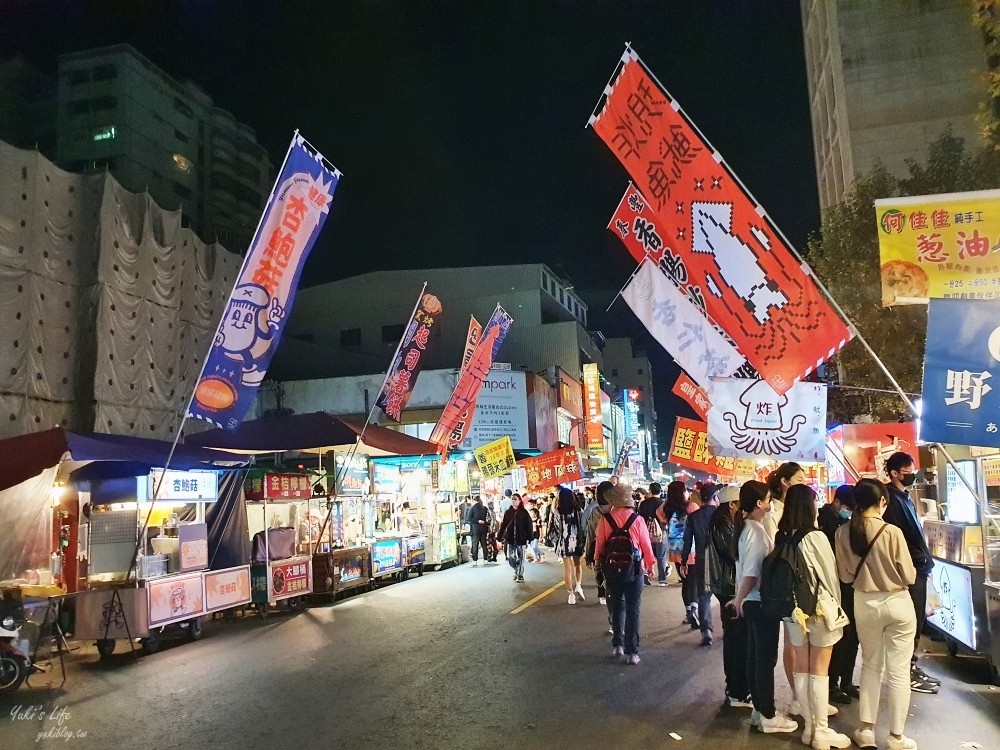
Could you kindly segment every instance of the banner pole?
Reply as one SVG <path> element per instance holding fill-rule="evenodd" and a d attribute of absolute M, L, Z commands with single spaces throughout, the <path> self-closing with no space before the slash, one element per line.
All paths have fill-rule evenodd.
<path fill-rule="evenodd" d="M 621 288 L 612 300 L 606 310 L 606 314 L 611 308 L 617 300 L 641 270 L 645 261 L 639 263 L 626 282 Z"/>
<path fill-rule="evenodd" d="M 148 521 L 159 495 L 166 473 L 170 466 L 189 414 L 197 388 L 203 376 L 209 360 L 214 342 L 214 333 L 213 338 L 209 343 L 208 349 L 195 380 L 186 404 L 181 414 L 181 420 L 174 435 L 170 450 L 158 481 L 155 486 L 153 494 L 141 528 L 126 576 L 127 581 L 136 565 L 140 543 L 148 528 Z M 292 150 L 296 142 L 300 138 L 298 129 L 296 129 L 277 174 L 271 194 L 273 194 Z M 256 242 L 267 211 L 265 206 L 244 257 L 244 266 L 250 255 L 250 250 Z M 235 290 L 236 285 L 242 273 L 242 265 L 233 286 L 222 309 L 226 310 Z"/>
<path fill-rule="evenodd" d="M 608 93 L 613 81 L 614 81 L 627 60 L 630 59 L 631 43 L 628 42 L 619 62 L 609 79 L 592 111 L 590 118 L 584 127 L 589 127 L 597 120 L 597 112 Z"/>
<path fill-rule="evenodd" d="M 359 447 L 363 441 L 364 434 L 371 421 L 380 398 L 388 380 L 397 356 L 401 350 L 406 331 L 404 330 L 388 367 L 377 395 L 367 415 L 361 430 L 340 472 L 335 469 L 334 474 L 334 492 L 344 474 L 353 461 Z M 425 293 L 427 285 L 425 280 L 410 317 L 407 322 L 407 326 L 413 320 Z M 320 539 L 332 515 L 332 503 L 319 533 Z"/>

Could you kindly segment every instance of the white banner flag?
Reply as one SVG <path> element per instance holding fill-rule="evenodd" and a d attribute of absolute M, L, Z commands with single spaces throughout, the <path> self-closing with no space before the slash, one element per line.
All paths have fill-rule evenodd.
<path fill-rule="evenodd" d="M 680 366 L 701 386 L 707 390 L 712 386 L 710 378 L 731 376 L 745 361 L 738 351 L 707 319 L 702 313 L 648 258 L 622 292 L 622 296 L 646 328 Z"/>
<path fill-rule="evenodd" d="M 708 416 L 709 447 L 714 455 L 734 457 L 766 458 L 780 461 L 819 462 L 825 459 L 827 392 L 825 385 L 799 381 L 781 397 L 763 380 L 726 379 L 714 381 L 709 388 L 713 405 Z"/>

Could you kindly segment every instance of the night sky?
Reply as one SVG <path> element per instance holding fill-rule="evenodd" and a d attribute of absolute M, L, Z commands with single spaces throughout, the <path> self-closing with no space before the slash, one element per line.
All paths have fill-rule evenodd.
<path fill-rule="evenodd" d="M 606 315 L 603 311 L 634 268 L 622 246 L 604 229 L 627 183 L 626 173 L 586 123 L 628 40 L 799 249 L 818 227 L 819 217 L 799 5 L 794 0 L 496 1 L 279 2 L 187 0 L 107 0 L 103 2 L 6 0 L 0 5 L 0 56 L 20 55 L 51 71 L 60 53 L 127 41 L 174 77 L 196 81 L 221 106 L 255 129 L 277 167 L 295 127 L 344 172 L 330 217 L 305 269 L 304 286 L 380 269 L 543 262 L 570 279 L 590 307 L 590 326 L 609 335 L 629 335 L 647 346 L 656 372 L 662 448 L 668 441 L 675 413 L 691 414 L 668 395 L 677 370 L 621 301 Z"/>

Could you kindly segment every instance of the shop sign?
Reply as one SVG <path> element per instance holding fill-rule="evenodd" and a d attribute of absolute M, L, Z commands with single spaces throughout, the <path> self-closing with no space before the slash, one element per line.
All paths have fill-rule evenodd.
<path fill-rule="evenodd" d="M 459 493 L 466 493 L 470 492 L 469 462 L 464 460 L 455 460 L 455 491 Z"/>
<path fill-rule="evenodd" d="M 716 475 L 722 478 L 753 478 L 756 474 L 756 464 L 754 460 L 745 458 L 714 456 L 709 448 L 707 424 L 686 418 L 678 418 L 672 439 L 669 454 L 669 461 L 678 465 Z"/>
<path fill-rule="evenodd" d="M 560 368 L 556 366 L 557 394 L 557 406 L 569 412 L 573 418 L 583 418 L 583 392 L 579 381 Z"/>
<path fill-rule="evenodd" d="M 183 524 L 178 527 L 178 533 L 180 564 L 181 572 L 200 570 L 208 567 L 208 544 L 207 525 L 203 523 L 193 523 L 191 524 Z"/>
<path fill-rule="evenodd" d="M 927 595 L 928 603 L 935 611 L 927 618 L 930 623 L 974 651 L 977 647 L 971 571 L 966 568 L 940 560 L 935 560 L 935 564 L 927 581 L 928 589 Z"/>
<path fill-rule="evenodd" d="M 579 480 L 583 478 L 579 453 L 576 448 L 568 447 L 537 456 L 524 459 L 517 464 L 526 471 L 527 492 L 535 492 L 562 484 L 568 484 Z"/>
<path fill-rule="evenodd" d="M 330 510 L 330 515 L 331 539 L 337 541 L 343 541 L 344 533 L 344 511 L 343 502 L 334 502 Z"/>
<path fill-rule="evenodd" d="M 927 339 L 925 354 L 920 429 L 920 439 L 926 442 L 951 443 L 967 445 L 1000 447 L 1000 419 L 996 416 L 1000 408 L 1000 353 L 1000 325 L 996 313 L 996 303 L 948 299 L 932 299 L 929 305 Z"/>
<path fill-rule="evenodd" d="M 586 444 L 589 451 L 602 451 L 604 447 L 603 421 L 601 399 L 600 374 L 598 366 L 593 363 L 588 363 L 583 366 L 583 386 L 585 417 Z"/>
<path fill-rule="evenodd" d="M 1000 457 L 986 459 L 982 462 L 986 485 L 992 487 L 1000 486 Z"/>
<path fill-rule="evenodd" d="M 300 500 L 306 500 L 312 497 L 312 485 L 310 475 L 269 473 L 262 475 L 257 475 L 249 477 L 243 487 L 247 501 L 259 502 L 265 499 Z"/>
<path fill-rule="evenodd" d="M 528 422 L 528 399 L 526 389 L 526 373 L 519 371 L 502 371 L 492 368 L 479 393 L 468 436 L 461 444 L 462 450 L 470 451 L 506 435 L 510 437 L 515 450 L 530 449 Z"/>
<path fill-rule="evenodd" d="M 334 463 L 337 478 L 336 495 L 361 495 L 367 493 L 369 482 L 368 459 L 363 456 L 354 456 L 348 466 L 341 463 Z M 346 457 L 338 456 L 343 461 L 347 461 Z"/>
<path fill-rule="evenodd" d="M 309 562 L 299 560 L 280 564 L 270 563 L 270 576 L 268 580 L 268 593 L 269 599 L 273 599 L 306 594 L 311 591 L 310 581 L 311 571 L 311 566 Z"/>
<path fill-rule="evenodd" d="M 439 542 L 440 560 L 443 562 L 456 558 L 458 553 L 456 530 L 456 525 L 454 522 L 442 523 L 439 528 L 441 536 Z"/>
<path fill-rule="evenodd" d="M 150 472 L 148 487 L 148 498 L 153 497 L 161 476 L 164 477 L 157 496 L 157 501 L 216 501 L 218 493 L 218 475 L 214 472 L 179 471 L 154 469 Z"/>
<path fill-rule="evenodd" d="M 340 584 L 347 584 L 361 579 L 365 573 L 365 563 L 366 557 L 363 553 L 359 553 L 339 558 L 335 561 L 334 566 L 335 575 L 339 572 L 339 580 Z"/>
<path fill-rule="evenodd" d="M 516 463 L 512 445 L 508 435 L 474 450 L 474 454 L 481 473 L 484 479 L 490 479 L 505 475 L 513 469 Z"/>
<path fill-rule="evenodd" d="M 202 575 L 169 577 L 147 583 L 149 627 L 157 626 L 201 615 L 205 612 Z"/>
<path fill-rule="evenodd" d="M 401 472 L 399 467 L 385 463 L 371 461 L 372 486 L 375 494 L 390 494 L 399 492 L 401 487 Z"/>
<path fill-rule="evenodd" d="M 406 565 L 411 566 L 423 564 L 426 560 L 426 538 L 422 536 L 418 537 L 410 537 L 403 540 L 406 546 Z"/>
<path fill-rule="evenodd" d="M 251 602 L 250 566 L 242 566 L 234 568 L 204 573 L 205 599 L 205 612 L 212 612 L 242 605 Z"/>
<path fill-rule="evenodd" d="M 1000 299 L 1000 261 L 994 252 L 1000 240 L 1000 190 L 981 191 L 875 200 L 880 256 L 883 306 L 926 303 L 928 298 L 993 300 Z"/>
<path fill-rule="evenodd" d="M 440 483 L 440 460 L 434 459 L 431 463 L 431 489 L 434 491 L 438 490 Z"/>
<path fill-rule="evenodd" d="M 441 491 L 448 492 L 456 492 L 456 475 L 457 471 L 456 462 L 450 461 L 440 466 L 440 477 L 439 486 Z"/>
<path fill-rule="evenodd" d="M 401 547 L 402 539 L 388 539 L 374 542 L 371 547 L 373 575 L 378 575 L 402 568 L 402 551 Z"/>

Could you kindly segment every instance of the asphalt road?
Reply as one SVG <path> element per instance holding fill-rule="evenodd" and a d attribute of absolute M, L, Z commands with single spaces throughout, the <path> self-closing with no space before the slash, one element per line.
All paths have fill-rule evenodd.
<path fill-rule="evenodd" d="M 66 687 L 44 674 L 0 705 L 0 749 L 37 747 L 178 749 L 339 747 L 344 749 L 493 748 L 592 750 L 674 748 L 801 748 L 797 735 L 763 736 L 749 731 L 749 712 L 722 707 L 721 647 L 698 648 L 699 635 L 682 625 L 679 587 L 645 589 L 640 666 L 627 667 L 608 658 L 610 638 L 592 584 L 585 604 L 569 607 L 560 589 L 515 615 L 510 613 L 561 580 L 561 569 L 554 563 L 526 565 L 526 584 L 513 584 L 509 568 L 502 562 L 484 569 L 461 566 L 299 612 L 208 623 L 203 641 L 168 643 L 154 656 L 119 654 L 102 663 L 91 644 L 72 654 Z M 914 695 L 908 732 L 924 750 L 960 749 L 969 741 L 986 750 L 1000 749 L 1000 688 L 987 687 L 988 670 L 974 658 L 951 659 L 933 643 L 936 653 L 926 656 L 925 668 L 945 681 L 939 696 Z M 842 730 L 855 727 L 856 703 L 832 721 Z M 779 675 L 779 702 L 788 701 L 788 687 Z"/>

